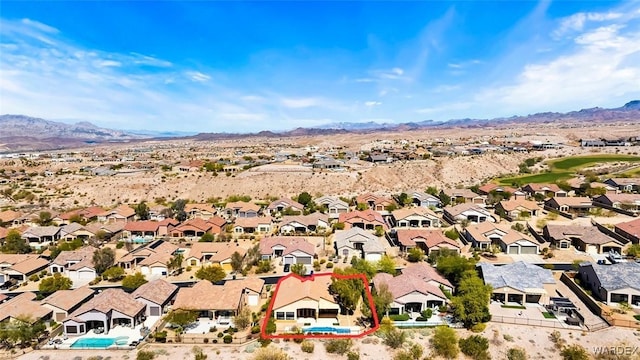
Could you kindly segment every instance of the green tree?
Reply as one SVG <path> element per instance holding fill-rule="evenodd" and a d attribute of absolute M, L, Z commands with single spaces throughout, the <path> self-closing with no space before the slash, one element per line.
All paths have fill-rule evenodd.
<path fill-rule="evenodd" d="M 171 323 L 172 325 L 176 326 L 180 329 L 182 329 L 186 326 L 195 322 L 198 318 L 198 312 L 194 311 L 177 309 L 170 312 L 167 316 L 167 322 Z"/>
<path fill-rule="evenodd" d="M 368 280 L 370 280 L 374 277 L 378 270 L 375 264 L 371 262 L 364 259 L 354 257 L 351 262 L 352 269 L 349 270 L 353 273 L 360 273 L 365 274 Z"/>
<path fill-rule="evenodd" d="M 231 263 L 232 271 L 236 273 L 241 271 L 244 263 L 244 256 L 237 251 L 231 255 Z"/>
<path fill-rule="evenodd" d="M 434 353 L 447 359 L 453 359 L 457 357 L 459 352 L 458 343 L 458 339 L 455 330 L 454 330 L 447 326 L 437 326 L 430 341 L 430 343 Z"/>
<path fill-rule="evenodd" d="M 459 347 L 461 352 L 475 360 L 490 360 L 490 355 L 488 351 L 489 345 L 488 339 L 479 335 L 473 335 L 459 340 Z"/>
<path fill-rule="evenodd" d="M 167 263 L 167 267 L 169 271 L 176 270 L 178 270 L 182 268 L 182 264 L 184 259 L 184 256 L 180 253 L 173 255 L 173 257 Z"/>
<path fill-rule="evenodd" d="M 121 279 L 125 276 L 125 272 L 124 269 L 118 266 L 112 266 L 103 272 L 102 275 L 103 278 L 108 280 L 109 281 L 117 281 Z"/>
<path fill-rule="evenodd" d="M 406 342 L 407 338 L 407 333 L 394 327 L 390 329 L 383 334 L 383 343 L 393 349 L 400 348 Z"/>
<path fill-rule="evenodd" d="M 445 231 L 444 235 L 448 238 L 453 240 L 457 240 L 459 239 L 459 235 L 455 228 L 453 228 L 446 231 Z"/>
<path fill-rule="evenodd" d="M 101 274 L 107 269 L 114 265 L 115 257 L 115 253 L 113 249 L 109 248 L 103 248 L 95 251 L 93 255 L 92 261 L 95 269 L 98 274 Z"/>
<path fill-rule="evenodd" d="M 0 343 L 6 342 L 12 345 L 20 345 L 24 347 L 31 343 L 41 335 L 45 331 L 46 327 L 42 320 L 34 321 L 33 318 L 27 315 L 23 315 L 7 321 L 0 323 Z"/>
<path fill-rule="evenodd" d="M 13 229 L 8 232 L 3 246 L 1 247 L 2 253 L 9 254 L 23 254 L 30 253 L 31 249 L 29 245 L 26 240 L 22 238 L 20 233 L 17 230 Z"/>
<path fill-rule="evenodd" d="M 306 207 L 312 200 L 312 196 L 307 192 L 303 192 L 297 196 L 297 202 L 301 204 Z"/>
<path fill-rule="evenodd" d="M 339 301 L 343 308 L 351 314 L 356 309 L 364 291 L 364 282 L 360 279 L 340 279 L 333 277 L 330 287 L 330 291 L 338 296 Z M 347 275 L 363 273 L 353 268 L 347 268 L 343 269 L 336 269 L 334 273 Z"/>
<path fill-rule="evenodd" d="M 181 222 L 186 220 L 187 216 L 186 211 L 185 213 L 186 200 L 182 199 L 178 199 L 172 203 L 171 210 L 172 208 L 173 212 L 176 220 L 180 221 Z"/>
<path fill-rule="evenodd" d="M 213 265 L 209 266 L 204 266 L 199 269 L 195 274 L 196 278 L 210 281 L 213 283 L 219 282 L 225 278 L 226 274 L 223 268 L 217 265 Z"/>
<path fill-rule="evenodd" d="M 379 287 L 372 289 L 372 296 L 374 305 L 378 320 L 380 321 L 386 314 L 390 306 L 393 301 L 393 296 L 389 290 L 387 284 L 382 283 Z M 373 315 L 371 311 L 369 301 L 363 301 L 362 311 L 364 316 L 373 319 Z"/>
<path fill-rule="evenodd" d="M 439 198 L 442 204 L 442 206 L 446 206 L 451 204 L 451 197 L 446 194 L 443 192 L 442 191 L 439 195 Z"/>
<path fill-rule="evenodd" d="M 53 224 L 53 221 L 51 213 L 47 211 L 43 211 L 39 213 L 39 214 L 37 222 L 39 226 L 49 226 Z"/>
<path fill-rule="evenodd" d="M 397 202 L 402 206 L 408 205 L 411 204 L 412 200 L 413 199 L 409 198 L 408 194 L 404 193 L 400 193 L 397 197 Z"/>
<path fill-rule="evenodd" d="M 573 344 L 564 347 L 561 351 L 560 354 L 564 360 L 587 360 L 590 358 L 588 353 L 585 348 L 577 344 Z"/>
<path fill-rule="evenodd" d="M 135 213 L 139 220 L 148 220 L 149 218 L 149 208 L 144 200 L 137 205 L 135 207 Z"/>
<path fill-rule="evenodd" d="M 471 271 L 475 270 L 475 260 L 463 257 L 456 253 L 440 251 L 435 259 L 437 270 L 456 285 L 460 280 L 463 274 L 467 271 L 471 270 Z"/>
<path fill-rule="evenodd" d="M 142 273 L 138 272 L 134 274 L 123 277 L 125 278 L 122 280 L 122 284 L 123 290 L 124 290 L 128 292 L 132 292 L 144 284 L 148 282 L 147 281 L 145 277 Z"/>
<path fill-rule="evenodd" d="M 214 242 L 215 238 L 214 234 L 208 233 L 209 232 L 205 233 L 200 237 L 199 242 Z"/>
<path fill-rule="evenodd" d="M 67 290 L 71 288 L 73 284 L 69 278 L 64 276 L 60 273 L 56 273 L 52 275 L 54 276 L 47 277 L 41 280 L 39 287 L 39 291 L 45 296 L 53 293 L 59 290 Z"/>
<path fill-rule="evenodd" d="M 251 324 L 252 320 L 252 316 L 251 311 L 248 307 L 244 306 L 238 313 L 234 318 L 233 321 L 235 327 L 242 331 L 243 330 L 247 329 Z"/>
<path fill-rule="evenodd" d="M 394 275 L 396 274 L 396 265 L 393 259 L 387 255 L 385 255 L 378 261 L 377 265 L 378 271 Z"/>
<path fill-rule="evenodd" d="M 485 285 L 483 281 L 479 277 L 475 271 L 467 271 L 462 277 L 457 288 L 457 295 L 453 297 L 452 302 L 455 317 L 464 323 L 467 328 L 469 328 L 476 324 L 490 320 L 490 315 L 488 306 L 492 290 L 491 285 Z"/>
<path fill-rule="evenodd" d="M 305 276 L 307 271 L 307 270 L 304 264 L 300 263 L 296 263 L 291 266 L 291 272 L 300 276 Z"/>
<path fill-rule="evenodd" d="M 627 249 L 626 253 L 627 255 L 635 258 L 639 258 L 640 256 L 640 244 L 633 244 Z"/>
<path fill-rule="evenodd" d="M 275 268 L 270 260 L 259 260 L 257 264 L 256 273 L 260 274 L 261 273 L 266 273 L 271 271 Z"/>
<path fill-rule="evenodd" d="M 86 225 L 87 221 L 80 215 L 79 214 L 75 214 L 71 216 L 70 215 L 69 222 L 72 223 L 78 223 L 82 225 Z"/>
<path fill-rule="evenodd" d="M 407 253 L 407 259 L 411 262 L 419 262 L 423 260 L 425 256 L 425 254 L 423 250 L 418 247 L 412 247 Z"/>

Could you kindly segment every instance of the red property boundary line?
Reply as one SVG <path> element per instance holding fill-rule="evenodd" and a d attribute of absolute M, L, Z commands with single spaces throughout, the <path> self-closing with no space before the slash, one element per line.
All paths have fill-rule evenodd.
<path fill-rule="evenodd" d="M 369 283 L 365 275 L 361 274 L 344 275 L 331 273 L 314 274 L 309 276 L 302 276 L 292 273 L 279 280 L 277 284 L 267 310 L 266 316 L 261 326 L 261 337 L 265 339 L 304 339 L 323 338 L 327 339 L 354 338 L 360 338 L 373 333 L 379 329 L 380 325 Z M 339 279 L 360 279 L 365 285 L 365 293 L 371 309 L 374 323 L 373 327 L 367 331 L 360 334 L 287 334 L 275 335 L 266 333 L 266 327 L 273 311 L 274 302 L 282 282 L 290 277 L 295 277 L 303 282 L 313 280 L 317 277 L 323 276 L 330 276 Z"/>

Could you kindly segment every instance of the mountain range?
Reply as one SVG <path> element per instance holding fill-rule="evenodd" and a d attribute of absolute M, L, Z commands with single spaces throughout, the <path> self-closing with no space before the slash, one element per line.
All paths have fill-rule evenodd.
<path fill-rule="evenodd" d="M 0 115 L 0 151 L 50 150 L 80 146 L 94 143 L 117 142 L 124 142 L 150 138 L 163 139 L 171 139 L 184 138 L 198 140 L 207 140 L 237 138 L 252 136 L 265 137 L 310 136 L 350 132 L 399 131 L 416 130 L 430 128 L 452 128 L 506 126 L 511 124 L 542 123 L 589 122 L 640 121 L 640 100 L 633 100 L 618 108 L 603 108 L 597 107 L 564 113 L 554 112 L 546 112 L 527 115 L 488 119 L 475 119 L 471 118 L 442 121 L 427 120 L 415 122 L 399 123 L 355 122 L 345 122 L 331 123 L 312 128 L 299 128 L 282 132 L 263 131 L 249 134 L 219 133 L 206 133 L 194 134 L 186 132 L 176 131 L 116 130 L 102 128 L 88 122 L 69 124 L 21 115 Z"/>

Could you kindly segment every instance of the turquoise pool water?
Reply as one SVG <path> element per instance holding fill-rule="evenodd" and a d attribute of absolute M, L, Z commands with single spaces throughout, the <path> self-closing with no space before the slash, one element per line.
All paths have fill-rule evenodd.
<path fill-rule="evenodd" d="M 344 334 L 350 334 L 350 329 L 346 328 L 324 327 L 317 326 L 315 327 L 311 327 L 305 328 L 303 329 L 304 333 L 325 333 Z"/>
<path fill-rule="evenodd" d="M 73 348 L 107 348 L 115 343 L 116 339 L 114 338 L 82 338 L 74 342 L 70 347 Z"/>

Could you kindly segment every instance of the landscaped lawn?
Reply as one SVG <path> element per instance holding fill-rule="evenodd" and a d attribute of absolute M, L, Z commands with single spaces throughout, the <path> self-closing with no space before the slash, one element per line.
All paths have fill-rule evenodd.
<path fill-rule="evenodd" d="M 607 154 L 601 154 L 599 155 L 579 156 L 569 157 L 547 161 L 550 170 L 549 172 L 511 177 L 503 178 L 497 180 L 499 184 L 506 185 L 510 185 L 516 183 L 522 184 L 533 183 L 554 183 L 561 180 L 566 180 L 572 177 L 575 171 L 584 167 L 601 163 L 625 161 L 626 162 L 640 162 L 640 156 Z M 640 175 L 640 170 L 636 169 L 634 173 Z"/>
<path fill-rule="evenodd" d="M 634 315 L 634 317 L 636 320 L 640 320 L 640 315 Z"/>
<path fill-rule="evenodd" d="M 554 319 L 557 317 L 552 313 L 546 312 L 542 312 L 542 316 L 543 314 L 544 318 L 549 319 Z"/>
<path fill-rule="evenodd" d="M 526 307 L 525 306 L 511 305 L 501 305 L 502 308 L 517 309 L 526 309 Z"/>

